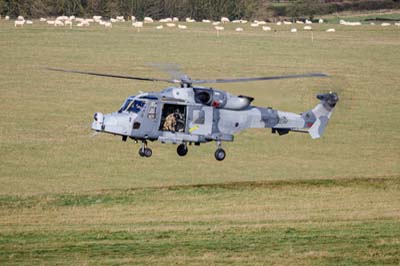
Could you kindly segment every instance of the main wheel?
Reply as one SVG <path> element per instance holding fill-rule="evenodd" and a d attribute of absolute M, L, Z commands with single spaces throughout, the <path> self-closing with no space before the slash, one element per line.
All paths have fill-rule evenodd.
<path fill-rule="evenodd" d="M 186 145 L 184 144 L 180 144 L 177 148 L 177 154 L 180 156 L 184 156 L 188 153 L 188 149 Z"/>
<path fill-rule="evenodd" d="M 139 153 L 140 156 L 143 157 L 145 156 L 145 154 L 142 148 L 140 148 L 138 153 Z"/>
<path fill-rule="evenodd" d="M 225 159 L 226 155 L 225 151 L 221 148 L 218 148 L 215 153 L 215 156 L 216 160 L 221 161 Z"/>
<path fill-rule="evenodd" d="M 144 155 L 147 157 L 151 157 L 152 155 L 152 150 L 149 148 L 145 148 L 144 151 Z"/>

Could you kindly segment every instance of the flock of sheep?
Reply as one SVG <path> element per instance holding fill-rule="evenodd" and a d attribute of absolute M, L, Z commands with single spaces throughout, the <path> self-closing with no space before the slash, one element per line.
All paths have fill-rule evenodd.
<path fill-rule="evenodd" d="M 51 26 L 60 27 L 68 26 L 72 28 L 74 22 L 77 27 L 87 27 L 94 23 L 96 23 L 107 28 L 112 28 L 113 23 L 126 22 L 124 16 L 117 16 L 108 20 L 104 20 L 101 16 L 94 16 L 90 19 L 86 18 L 80 18 L 73 16 L 60 16 L 54 19 L 40 18 L 39 22 L 46 23 Z M 249 23 L 252 28 L 260 27 L 264 31 L 270 31 L 273 29 L 264 21 L 260 21 L 256 20 L 252 22 L 248 22 L 247 20 L 236 20 L 230 21 L 227 17 L 223 17 L 218 21 L 213 21 L 204 19 L 200 22 L 211 24 L 217 32 L 219 37 L 219 32 L 224 30 L 224 24 L 230 23 L 235 24 L 245 24 Z M 165 27 L 172 28 L 176 27 L 179 29 L 184 30 L 188 28 L 188 25 L 179 24 L 179 18 L 175 17 L 171 18 L 165 18 L 158 21 L 162 25 L 155 26 L 155 29 L 161 30 Z M 307 31 L 312 30 L 312 21 L 308 20 L 303 21 L 297 21 L 293 22 L 287 21 L 280 21 L 275 24 L 278 26 L 282 25 L 305 24 L 302 29 Z M 137 21 L 135 16 L 130 17 L 133 26 L 139 31 L 144 27 L 144 24 L 151 24 L 155 22 L 151 17 L 145 17 L 143 21 Z M 22 16 L 18 16 L 17 20 L 14 21 L 14 27 L 23 27 L 24 24 L 29 25 L 33 24 L 33 20 L 27 20 Z M 353 26 L 357 26 L 362 25 L 361 22 L 348 22 L 340 19 L 340 25 Z M 235 28 L 235 32 L 243 32 L 244 28 L 239 26 Z M 184 20 L 188 23 L 196 22 L 193 18 L 187 18 Z M 292 27 L 290 32 L 295 33 L 298 31 L 296 27 Z M 389 23 L 383 23 L 380 25 L 386 27 L 393 25 Z M 328 32 L 335 32 L 335 28 L 330 28 L 325 31 Z M 10 20 L 10 16 L 6 16 L 4 20 Z M 324 23 L 323 19 L 319 19 L 318 23 Z M 400 26 L 400 22 L 394 23 L 395 26 Z M 370 23 L 371 25 L 375 25 L 374 23 Z"/>

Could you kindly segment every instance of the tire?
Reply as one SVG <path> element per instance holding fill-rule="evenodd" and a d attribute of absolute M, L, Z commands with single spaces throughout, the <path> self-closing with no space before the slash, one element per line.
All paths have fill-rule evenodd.
<path fill-rule="evenodd" d="M 186 145 L 184 144 L 180 144 L 177 148 L 177 154 L 180 156 L 184 156 L 188 153 L 188 149 Z"/>
<path fill-rule="evenodd" d="M 215 155 L 215 159 L 219 161 L 220 161 L 224 160 L 226 156 L 226 152 L 222 149 L 220 148 L 216 150 Z"/>
<path fill-rule="evenodd" d="M 142 148 L 140 148 L 138 153 L 139 153 L 140 156 L 143 157 L 145 156 L 144 151 L 143 153 Z"/>
<path fill-rule="evenodd" d="M 148 158 L 152 156 L 152 150 L 149 148 L 145 148 L 144 153 L 145 157 L 149 157 Z"/>

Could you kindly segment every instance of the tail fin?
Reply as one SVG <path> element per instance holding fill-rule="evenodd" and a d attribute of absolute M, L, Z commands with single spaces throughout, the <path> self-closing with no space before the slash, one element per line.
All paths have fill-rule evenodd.
<path fill-rule="evenodd" d="M 336 104 L 339 100 L 337 93 L 331 92 L 324 94 L 318 94 L 316 98 L 322 101 L 319 104 L 311 110 L 307 112 L 302 115 L 306 123 L 309 128 L 308 132 L 313 139 L 320 138 L 323 134 L 326 127 L 334 109 Z"/>

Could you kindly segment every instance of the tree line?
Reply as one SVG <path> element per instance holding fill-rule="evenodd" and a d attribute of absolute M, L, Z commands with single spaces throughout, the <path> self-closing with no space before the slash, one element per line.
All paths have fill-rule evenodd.
<path fill-rule="evenodd" d="M 126 17 L 133 15 L 142 20 L 144 16 L 149 16 L 156 19 L 175 16 L 180 18 L 191 17 L 198 20 L 207 18 L 210 19 L 219 20 L 221 16 L 225 16 L 231 19 L 266 19 L 279 16 L 288 17 L 312 17 L 316 15 L 348 10 L 380 9 L 387 8 L 400 8 L 399 4 L 399 0 L 356 0 L 352 1 L 348 0 L 0 0 L 0 14 L 15 17 L 19 15 L 32 18 L 65 15 L 71 15 L 87 17 L 95 15 L 100 15 L 106 17 L 114 17 L 118 15 L 122 15 Z"/>

